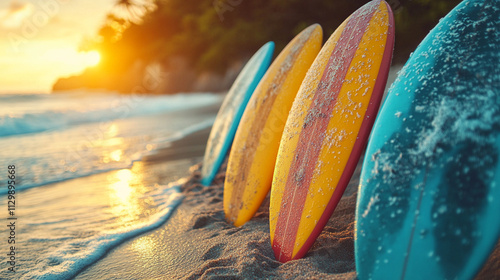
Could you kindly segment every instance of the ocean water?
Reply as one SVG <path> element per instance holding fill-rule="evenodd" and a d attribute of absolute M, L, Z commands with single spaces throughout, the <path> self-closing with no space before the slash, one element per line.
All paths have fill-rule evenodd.
<path fill-rule="evenodd" d="M 87 94 L 83 92 L 60 94 L 0 95 L 0 170 L 0 219 L 7 225 L 14 223 L 14 243 L 9 243 L 7 237 L 13 234 L 8 226 L 0 226 L 0 250 L 1 254 L 0 279 L 68 279 L 94 262 L 123 241 L 154 228 L 165 221 L 182 198 L 175 181 L 167 185 L 158 185 L 153 177 L 147 178 L 154 168 L 143 163 L 141 159 L 176 140 L 213 124 L 215 116 L 184 112 L 196 112 L 197 108 L 221 103 L 222 95 L 204 93 L 161 96 L 130 96 L 115 94 Z M 9 198 L 8 177 L 9 166 L 15 166 L 15 195 Z M 175 164 L 185 167 L 186 163 L 178 160 L 160 171 L 166 174 L 177 174 L 179 167 Z M 15 208 L 8 208 L 9 201 L 15 201 Z M 16 263 L 9 263 L 13 258 Z M 171 180 L 178 178 L 172 175 Z"/>

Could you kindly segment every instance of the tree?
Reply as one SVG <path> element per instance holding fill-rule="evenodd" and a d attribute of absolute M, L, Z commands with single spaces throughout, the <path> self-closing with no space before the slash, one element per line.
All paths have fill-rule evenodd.
<path fill-rule="evenodd" d="M 136 23 L 140 23 L 144 16 L 149 12 L 155 9 L 156 5 L 155 6 L 156 0 L 117 0 L 116 5 L 116 10 L 115 12 L 117 17 L 120 17 L 125 20 L 131 22 Z"/>
<path fill-rule="evenodd" d="M 234 62 L 243 61 L 267 41 L 274 41 L 276 45 L 276 54 L 297 34 L 310 24 L 318 23 L 323 27 L 325 40 L 349 15 L 369 0 L 335 1 L 313 0 L 308 1 L 294 0 L 216 0 L 116 0 L 116 7 L 108 17 L 96 38 L 94 47 L 102 53 L 101 71 L 98 76 L 109 80 L 122 76 L 139 62 L 143 65 L 158 62 L 167 67 L 169 59 L 182 57 L 196 72 L 215 72 L 224 73 Z M 394 63 L 404 63 L 410 54 L 439 19 L 455 6 L 461 0 L 391 0 L 401 6 L 395 14 L 396 38 L 394 57 Z"/>

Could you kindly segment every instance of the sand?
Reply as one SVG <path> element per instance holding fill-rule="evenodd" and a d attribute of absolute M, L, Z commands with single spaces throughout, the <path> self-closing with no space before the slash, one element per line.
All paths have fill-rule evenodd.
<path fill-rule="evenodd" d="M 354 257 L 354 222 L 355 208 L 360 171 L 360 162 L 341 200 L 329 222 L 307 255 L 302 259 L 282 264 L 275 260 L 270 243 L 268 211 L 269 198 L 266 199 L 253 219 L 242 227 L 236 228 L 228 224 L 224 219 L 223 206 L 223 184 L 225 176 L 224 171 L 218 174 L 212 186 L 206 187 L 199 184 L 202 157 L 210 129 L 204 129 L 172 143 L 156 154 L 146 157 L 142 162 L 148 171 L 148 181 L 160 184 L 169 184 L 175 178 L 185 176 L 188 180 L 182 187 L 185 198 L 169 220 L 158 228 L 126 242 L 109 252 L 99 261 L 82 271 L 75 279 L 356 279 L 356 271 Z M 477 279 L 500 279 L 500 241 L 476 278 Z M 217 105 L 191 113 L 215 114 L 218 109 Z M 392 83 L 401 65 L 392 68 L 387 84 Z"/>
<path fill-rule="evenodd" d="M 212 186 L 206 187 L 199 184 L 201 163 L 184 170 L 188 180 L 182 187 L 185 199 L 168 221 L 157 229 L 130 240 L 109 252 L 99 261 L 81 272 L 75 279 L 356 279 L 354 256 L 354 214 L 360 171 L 360 163 L 331 219 L 308 254 L 302 259 L 282 264 L 275 260 L 270 243 L 268 212 L 269 199 L 267 198 L 254 218 L 242 227 L 236 228 L 227 223 L 224 218 L 222 199 L 223 193 L 224 171 L 218 174 Z M 150 176 L 157 176 L 158 183 L 166 185 L 168 177 L 164 173 L 168 166 L 186 167 L 186 162 L 202 162 L 203 148 L 210 129 L 205 129 L 173 143 L 156 155 L 146 158 L 144 162 L 150 171 Z M 500 242 L 493 253 L 476 279 L 500 279 Z M 190 153 L 184 152 L 191 147 Z M 220 170 L 226 170 L 224 165 Z"/>

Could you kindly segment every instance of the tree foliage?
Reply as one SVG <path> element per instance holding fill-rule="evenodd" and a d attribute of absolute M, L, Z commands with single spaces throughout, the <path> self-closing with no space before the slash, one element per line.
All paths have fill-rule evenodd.
<path fill-rule="evenodd" d="M 277 53 L 297 34 L 310 24 L 319 23 L 323 27 L 325 40 L 349 15 L 368 1 L 364 0 L 343 1 L 339 0 L 161 0 L 117 0 L 116 11 L 110 14 L 92 44 L 85 43 L 85 48 L 99 49 L 102 57 L 100 71 L 111 77 L 121 75 L 139 60 L 144 63 L 159 62 L 167 66 L 170 59 L 176 57 L 183 57 L 192 68 L 199 72 L 204 71 L 223 73 L 233 63 L 248 57 L 267 41 L 275 41 Z M 396 29 L 395 63 L 404 63 L 410 53 L 440 19 L 460 1 L 456 0 L 389 0 L 388 2 L 400 7 L 395 13 Z"/>

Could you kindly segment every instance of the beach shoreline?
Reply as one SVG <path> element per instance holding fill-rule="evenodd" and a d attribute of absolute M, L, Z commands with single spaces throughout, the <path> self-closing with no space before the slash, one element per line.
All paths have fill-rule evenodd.
<path fill-rule="evenodd" d="M 42 107 L 35 117 L 25 112 L 27 117 L 18 119 L 18 124 L 26 125 L 26 129 L 18 129 L 24 134 L 0 137 L 4 148 L 1 159 L 7 171 L 7 164 L 15 166 L 16 200 L 15 218 L 18 219 L 16 229 L 16 274 L 8 272 L 6 264 L 0 274 L 0 279 L 70 279 L 103 257 L 106 253 L 127 241 L 158 227 L 167 220 L 182 196 L 177 189 L 167 185 L 189 175 L 189 167 L 201 161 L 210 128 L 222 101 L 222 96 L 213 94 L 184 95 L 144 98 L 127 104 L 130 111 L 119 113 L 109 108 L 108 102 L 125 102 L 121 97 L 103 94 L 99 96 L 77 98 L 73 96 L 12 97 L 10 101 L 15 109 L 38 104 Z M 38 118 L 50 123 L 31 134 L 30 129 L 39 122 Z M 101 103 L 99 110 L 87 110 L 86 104 Z M 6 210 L 8 201 L 6 196 L 0 203 Z M 0 233 L 9 235 L 9 230 L 5 227 Z"/>
<path fill-rule="evenodd" d="M 304 258 L 283 264 L 276 261 L 270 244 L 269 225 L 269 195 L 252 220 L 240 227 L 236 228 L 225 221 L 223 209 L 223 188 L 226 165 L 222 166 L 210 187 L 199 184 L 201 163 L 211 127 L 202 129 L 171 142 L 154 153 L 143 158 L 141 162 L 148 171 L 149 181 L 158 183 L 163 187 L 176 178 L 184 177 L 186 181 L 180 187 L 185 198 L 166 222 L 155 229 L 129 240 L 114 248 L 99 260 L 79 273 L 75 279 L 255 279 L 356 279 L 356 270 L 354 258 L 354 240 L 355 210 L 362 159 L 358 162 L 357 167 L 335 211 L 324 229 L 311 249 Z M 500 242 L 498 242 L 493 252 L 475 279 L 500 279 Z M 219 106 L 213 105 L 191 113 L 215 115 Z M 398 65 L 391 67 L 388 85 L 393 82 L 402 66 Z M 168 174 L 174 168 L 175 178 Z"/>
<path fill-rule="evenodd" d="M 179 157 L 172 156 L 173 150 L 183 151 L 190 146 L 194 147 L 189 162 L 199 162 L 189 168 L 189 175 L 181 188 L 185 198 L 166 223 L 155 229 L 125 242 L 109 252 L 101 259 L 78 274 L 74 279 L 240 279 L 356 279 L 356 271 L 354 259 L 354 220 L 357 192 L 362 160 L 358 164 L 357 168 L 349 184 L 332 217 L 311 249 L 304 258 L 283 264 L 275 260 L 270 243 L 269 226 L 269 195 L 251 221 L 240 227 L 236 228 L 225 221 L 222 202 L 223 194 L 224 171 L 218 173 L 212 185 L 208 187 L 199 184 L 202 155 L 202 149 L 198 148 L 206 142 L 210 129 L 204 129 L 172 143 L 170 147 L 160 150 L 158 154 L 144 160 L 146 166 L 161 173 L 162 166 L 170 165 L 187 153 L 178 152 Z M 475 279 L 494 279 L 500 277 L 500 243 L 499 243 Z M 167 184 L 161 174 L 156 174 L 160 184 Z M 225 165 L 220 169 L 225 170 Z"/>

